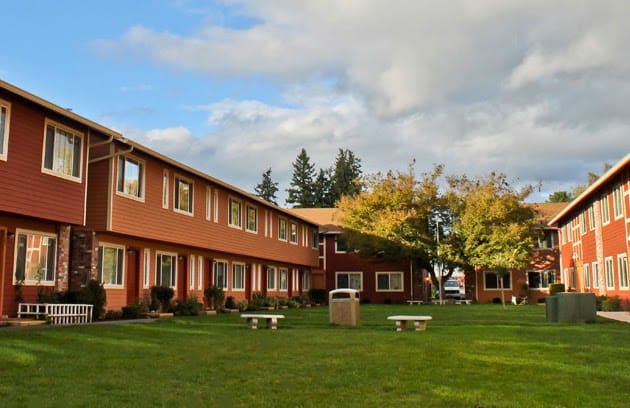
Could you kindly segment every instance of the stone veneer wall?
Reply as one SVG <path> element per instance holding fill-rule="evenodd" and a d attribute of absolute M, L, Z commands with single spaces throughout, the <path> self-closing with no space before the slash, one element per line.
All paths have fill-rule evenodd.
<path fill-rule="evenodd" d="M 91 230 L 80 228 L 73 228 L 72 233 L 70 257 L 69 280 L 70 278 L 69 287 L 72 290 L 80 290 L 91 279 L 97 279 L 98 247 L 98 243 L 95 232 Z"/>

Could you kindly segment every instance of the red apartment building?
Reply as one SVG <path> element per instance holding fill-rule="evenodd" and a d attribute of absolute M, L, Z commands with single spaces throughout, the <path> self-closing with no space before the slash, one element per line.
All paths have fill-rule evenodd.
<path fill-rule="evenodd" d="M 313 287 L 329 290 L 340 288 L 349 288 L 359 290 L 361 301 L 368 301 L 372 303 L 403 303 L 407 300 L 415 298 L 422 299 L 422 288 L 417 288 L 418 284 L 423 282 L 421 278 L 417 282 L 413 282 L 410 262 L 405 260 L 385 263 L 372 258 L 364 258 L 353 252 L 346 251 L 341 238 L 343 230 L 339 225 L 341 214 L 340 210 L 333 208 L 315 208 L 311 209 L 291 209 L 293 213 L 301 216 L 319 225 L 319 268 L 312 271 L 313 277 Z M 412 296 L 415 290 L 418 296 Z"/>
<path fill-rule="evenodd" d="M 59 291 L 82 287 L 90 278 L 102 282 L 107 292 L 107 309 L 119 309 L 144 296 L 153 285 L 171 286 L 180 300 L 195 294 L 201 301 L 204 288 L 217 284 L 237 300 L 250 299 L 254 292 L 285 297 L 298 295 L 311 288 L 311 269 L 318 264 L 317 226 L 312 222 L 138 144 L 113 131 L 0 80 L 0 184 L 3 192 L 0 201 L 0 316 L 16 314 L 18 294 L 27 302 L 36 302 L 38 290 Z"/>
<path fill-rule="evenodd" d="M 628 267 L 630 232 L 630 153 L 602 176 L 563 210 L 550 220 L 549 224 L 558 228 L 560 232 L 560 246 L 562 279 L 568 289 L 583 292 L 591 292 L 597 295 L 616 296 L 630 301 L 630 289 Z"/>

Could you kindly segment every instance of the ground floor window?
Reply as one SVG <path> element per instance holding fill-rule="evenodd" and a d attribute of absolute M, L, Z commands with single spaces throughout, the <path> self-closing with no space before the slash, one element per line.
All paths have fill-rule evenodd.
<path fill-rule="evenodd" d="M 502 289 L 511 289 L 511 272 L 504 274 L 500 277 L 496 272 L 492 271 L 484 271 L 484 285 L 485 289 L 496 290 L 501 289 L 500 284 L 500 278 L 502 281 Z"/>
<path fill-rule="evenodd" d="M 376 272 L 376 291 L 403 291 L 403 272 Z"/>
<path fill-rule="evenodd" d="M 56 267 L 56 260 L 57 236 L 36 232 L 16 231 L 16 237 L 15 260 L 14 272 L 15 282 L 20 282 L 28 284 L 54 284 L 55 271 Z"/>
<path fill-rule="evenodd" d="M 175 288 L 177 280 L 177 257 L 175 254 L 157 253 L 156 258 L 156 285 L 161 286 Z"/>
<path fill-rule="evenodd" d="M 270 290 L 275 290 L 276 286 L 276 268 L 274 267 L 268 267 L 267 270 L 267 289 Z"/>
<path fill-rule="evenodd" d="M 529 289 L 548 289 L 549 284 L 555 283 L 555 270 L 544 270 L 540 271 L 527 271 L 527 280 Z"/>
<path fill-rule="evenodd" d="M 302 289 L 303 291 L 310 290 L 311 288 L 311 279 L 312 281 L 311 272 L 309 271 L 302 271 Z"/>
<path fill-rule="evenodd" d="M 347 288 L 354 289 L 359 291 L 363 291 L 362 284 L 362 272 L 336 272 L 336 288 Z"/>
<path fill-rule="evenodd" d="M 232 263 L 232 279 L 233 277 L 232 284 L 234 290 L 244 290 L 245 286 L 245 265 L 241 263 Z"/>
<path fill-rule="evenodd" d="M 219 288 L 226 289 L 228 288 L 228 275 L 227 262 L 223 261 L 216 261 L 214 264 L 214 285 Z"/>
<path fill-rule="evenodd" d="M 600 279 L 601 279 L 599 267 L 599 263 L 597 262 L 593 262 L 592 264 L 593 278 L 593 288 L 599 288 L 600 286 Z"/>
<path fill-rule="evenodd" d="M 280 268 L 279 273 L 279 289 L 284 291 L 288 290 L 288 269 L 286 268 Z"/>
<path fill-rule="evenodd" d="M 590 269 L 588 264 L 584 264 L 586 265 L 583 265 L 584 286 L 585 289 L 589 289 L 591 284 L 590 281 Z"/>
<path fill-rule="evenodd" d="M 612 257 L 610 257 L 605 259 L 605 263 L 606 283 L 606 288 L 609 289 L 614 289 L 615 287 L 614 278 L 613 261 Z"/>
<path fill-rule="evenodd" d="M 619 285 L 620 289 L 628 289 L 629 287 L 628 266 L 627 259 L 627 255 L 623 254 L 618 257 L 618 265 L 619 281 Z"/>
<path fill-rule="evenodd" d="M 149 288 L 150 284 L 150 249 L 146 248 L 144 250 L 144 258 L 143 279 L 143 287 L 145 288 Z"/>
<path fill-rule="evenodd" d="M 124 247 L 105 244 L 100 244 L 98 250 L 98 261 L 97 272 L 99 282 L 106 286 L 123 286 L 124 256 Z"/>

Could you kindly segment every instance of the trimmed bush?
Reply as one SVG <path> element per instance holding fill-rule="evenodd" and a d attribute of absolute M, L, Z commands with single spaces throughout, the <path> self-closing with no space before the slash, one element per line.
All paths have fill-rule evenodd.
<path fill-rule="evenodd" d="M 93 320 L 97 320 L 103 316 L 105 311 L 105 306 L 107 302 L 106 297 L 106 293 L 103 285 L 96 280 L 91 280 L 77 293 L 76 297 L 77 303 L 84 304 L 93 304 Z"/>
<path fill-rule="evenodd" d="M 222 287 L 212 286 L 204 289 L 204 296 L 208 306 L 211 310 L 219 309 L 223 307 L 223 302 L 225 298 L 225 295 Z"/>
<path fill-rule="evenodd" d="M 621 304 L 621 300 L 618 296 L 615 296 L 611 297 L 604 298 L 601 304 L 601 310 L 604 311 L 621 311 L 622 309 Z"/>
<path fill-rule="evenodd" d="M 565 292 L 565 285 L 561 283 L 556 283 L 558 284 L 549 284 L 549 294 L 552 295 L 556 293 L 563 292 Z"/>
<path fill-rule="evenodd" d="M 228 309 L 237 309 L 237 304 L 236 306 L 235 298 L 232 296 L 228 296 L 226 299 L 225 304 L 225 308 Z"/>
<path fill-rule="evenodd" d="M 177 299 L 175 303 L 174 314 L 181 316 L 195 316 L 199 315 L 203 305 L 200 303 L 195 295 L 191 295 L 185 300 Z"/>
<path fill-rule="evenodd" d="M 308 292 L 309 299 L 315 303 L 324 304 L 327 302 L 327 291 L 324 289 L 310 289 Z"/>
<path fill-rule="evenodd" d="M 152 305 L 156 304 L 156 303 L 160 305 L 160 312 L 169 312 L 171 309 L 171 300 L 174 295 L 174 291 L 172 288 L 163 286 L 155 286 L 151 288 L 151 293 Z"/>

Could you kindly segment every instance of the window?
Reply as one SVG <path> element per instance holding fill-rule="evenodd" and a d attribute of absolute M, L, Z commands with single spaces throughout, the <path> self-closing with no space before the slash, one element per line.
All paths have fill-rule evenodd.
<path fill-rule="evenodd" d="M 198 280 L 197 289 L 201 290 L 202 288 L 203 290 L 203 258 L 202 256 L 198 256 L 198 265 L 197 269 L 198 273 Z"/>
<path fill-rule="evenodd" d="M 242 203 L 238 200 L 231 198 L 229 200 L 229 224 L 231 227 L 240 228 L 242 227 Z"/>
<path fill-rule="evenodd" d="M 594 230 L 596 228 L 596 224 L 595 213 L 594 205 L 591 205 L 588 210 L 588 212 L 589 226 L 590 230 Z"/>
<path fill-rule="evenodd" d="M 275 290 L 276 286 L 276 268 L 274 267 L 268 267 L 267 270 L 267 289 L 270 290 Z"/>
<path fill-rule="evenodd" d="M 175 197 L 174 208 L 179 211 L 191 214 L 193 213 L 193 186 L 192 182 L 183 179 L 179 177 L 175 177 Z"/>
<path fill-rule="evenodd" d="M 362 292 L 362 272 L 336 272 L 336 288 L 348 288 L 357 290 Z"/>
<path fill-rule="evenodd" d="M 143 270 L 143 286 L 145 289 L 150 287 L 150 249 L 145 248 L 143 257 L 144 261 Z"/>
<path fill-rule="evenodd" d="M 227 275 L 228 271 L 227 268 L 227 262 L 223 261 L 216 261 L 214 264 L 214 285 L 219 288 L 226 289 L 228 288 L 228 279 Z"/>
<path fill-rule="evenodd" d="M 98 281 L 106 286 L 123 286 L 124 253 L 124 249 L 123 247 L 105 244 L 99 245 L 98 252 L 98 265 L 97 267 Z"/>
<path fill-rule="evenodd" d="M 609 202 L 608 197 L 609 196 L 605 195 L 601 197 L 601 201 L 602 222 L 604 224 L 608 224 L 610 221 Z"/>
<path fill-rule="evenodd" d="M 296 223 L 292 222 L 290 224 L 290 242 L 294 244 L 297 244 L 298 242 L 298 227 Z"/>
<path fill-rule="evenodd" d="M 196 281 L 196 256 L 194 255 L 190 255 L 189 260 L 189 264 L 190 264 L 189 268 L 190 270 L 189 283 L 189 287 L 190 289 L 194 289 Z"/>
<path fill-rule="evenodd" d="M 623 187 L 624 186 L 620 185 L 614 189 L 613 194 L 613 203 L 614 215 L 615 219 L 619 218 L 623 216 Z"/>
<path fill-rule="evenodd" d="M 309 271 L 302 271 L 302 291 L 306 291 L 311 289 L 311 272 Z"/>
<path fill-rule="evenodd" d="M 587 230 L 586 221 L 586 216 L 584 212 L 582 212 L 581 214 L 580 212 L 579 219 L 580 231 L 582 235 L 586 234 Z"/>
<path fill-rule="evenodd" d="M 164 170 L 163 173 L 163 188 L 162 207 L 168 210 L 169 206 L 169 174 L 168 170 Z"/>
<path fill-rule="evenodd" d="M 213 196 L 213 209 L 214 207 L 213 216 L 213 220 L 216 224 L 218 221 L 219 217 L 218 198 L 218 191 L 215 190 Z"/>
<path fill-rule="evenodd" d="M 0 160 L 6 160 L 7 158 L 8 143 L 9 133 L 10 111 L 10 104 L 0 99 Z"/>
<path fill-rule="evenodd" d="M 583 268 L 584 288 L 587 289 L 589 289 L 591 284 L 590 283 L 590 272 L 589 265 L 584 263 Z"/>
<path fill-rule="evenodd" d="M 286 241 L 287 239 L 287 222 L 286 218 L 280 217 L 279 216 L 278 229 L 278 239 L 281 240 Z"/>
<path fill-rule="evenodd" d="M 176 287 L 177 269 L 177 256 L 174 254 L 159 253 L 159 251 L 156 256 L 156 285 L 174 288 Z"/>
<path fill-rule="evenodd" d="M 627 289 L 630 287 L 629 285 L 628 268 L 627 257 L 626 253 L 618 256 L 618 263 L 619 285 L 619 289 Z"/>
<path fill-rule="evenodd" d="M 288 290 L 288 269 L 286 268 L 280 268 L 279 273 L 279 289 L 284 291 Z"/>
<path fill-rule="evenodd" d="M 212 214 L 211 212 L 212 206 L 211 207 L 212 195 L 211 188 L 207 186 L 206 191 L 206 212 L 205 214 L 206 220 L 211 220 Z"/>
<path fill-rule="evenodd" d="M 346 239 L 342 235 L 339 235 L 335 236 L 335 253 L 346 253 L 348 248 L 347 247 Z"/>
<path fill-rule="evenodd" d="M 600 281 L 601 279 L 599 267 L 599 263 L 595 262 L 592 263 L 593 277 L 593 288 L 599 288 L 600 286 Z"/>
<path fill-rule="evenodd" d="M 609 257 L 605 259 L 605 263 L 606 283 L 606 288 L 609 289 L 614 289 L 615 287 L 614 282 L 614 278 L 613 261 L 612 257 Z"/>
<path fill-rule="evenodd" d="M 76 131 L 61 127 L 48 123 L 46 127 L 43 163 L 43 168 L 45 172 L 80 181 L 81 175 L 82 153 L 82 135 Z"/>
<path fill-rule="evenodd" d="M 501 289 L 499 276 L 493 271 L 485 271 L 484 274 L 484 279 L 485 289 Z M 511 289 L 511 271 L 509 273 L 502 275 L 501 279 L 502 283 L 502 289 Z"/>
<path fill-rule="evenodd" d="M 403 272 L 376 272 L 376 291 L 393 291 L 398 292 L 403 291 Z"/>
<path fill-rule="evenodd" d="M 23 232 L 17 231 L 16 234 L 17 239 L 15 253 L 15 282 L 21 282 L 29 284 L 54 284 L 56 264 L 56 236 L 42 233 L 32 232 Z"/>
<path fill-rule="evenodd" d="M 548 229 L 544 229 L 538 232 L 538 248 L 543 249 L 553 249 L 554 243 L 554 231 Z"/>
<path fill-rule="evenodd" d="M 245 290 L 245 264 L 239 263 L 232 263 L 232 288 L 235 290 Z"/>
<path fill-rule="evenodd" d="M 318 230 L 317 228 L 313 228 L 312 231 L 312 248 L 314 249 L 318 249 L 319 237 Z"/>
<path fill-rule="evenodd" d="M 257 216 L 257 208 L 248 205 L 247 208 L 247 220 L 246 227 L 247 231 L 252 232 L 257 232 L 258 219 Z"/>
<path fill-rule="evenodd" d="M 547 289 L 549 285 L 555 283 L 555 271 L 551 270 L 545 270 L 541 271 L 527 271 L 527 281 L 529 289 Z"/>
<path fill-rule="evenodd" d="M 136 160 L 126 157 L 120 156 L 118 162 L 118 174 L 117 191 L 124 194 L 142 199 L 143 193 L 143 176 L 144 178 L 143 169 L 143 164 Z"/>

